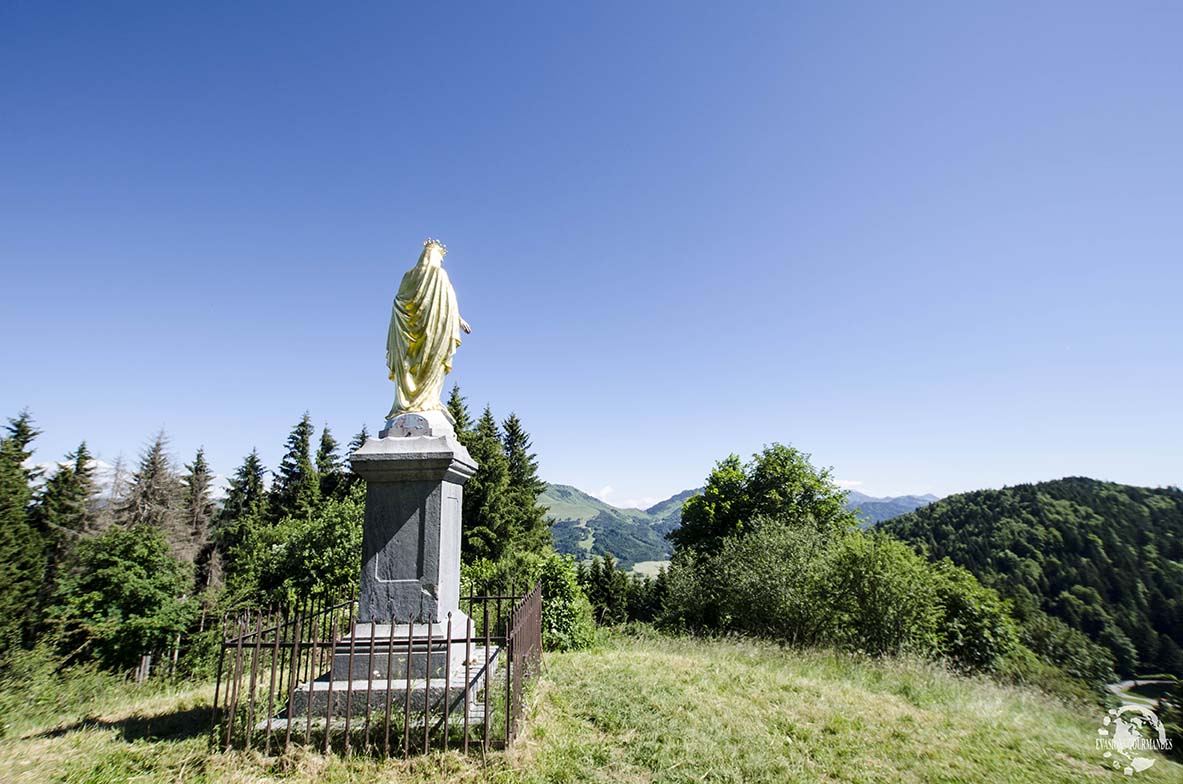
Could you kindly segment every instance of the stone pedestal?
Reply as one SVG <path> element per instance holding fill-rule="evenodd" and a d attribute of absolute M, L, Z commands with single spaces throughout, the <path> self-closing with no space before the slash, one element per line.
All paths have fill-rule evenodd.
<path fill-rule="evenodd" d="M 459 608 L 462 491 L 477 467 L 441 411 L 398 415 L 350 457 L 353 470 L 367 481 L 357 626 L 333 645 L 331 671 L 295 691 L 287 716 L 299 716 L 310 710 L 317 715 L 343 716 L 348 704 L 354 712 L 387 699 L 407 700 L 415 711 L 438 704 L 447 692 L 455 699 L 485 687 L 498 651 L 467 642 L 468 618 Z"/>
<path fill-rule="evenodd" d="M 451 611 L 454 627 L 465 628 L 459 605 L 462 487 L 476 469 L 476 464 L 456 438 L 452 427 L 441 411 L 403 415 L 389 422 L 378 438 L 371 438 L 350 457 L 353 470 L 367 481 L 359 603 L 360 623 L 443 623 Z"/>

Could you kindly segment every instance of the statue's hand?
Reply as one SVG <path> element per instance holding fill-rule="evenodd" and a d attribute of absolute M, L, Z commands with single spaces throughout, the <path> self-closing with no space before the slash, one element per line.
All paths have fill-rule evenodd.
<path fill-rule="evenodd" d="M 460 326 L 463 331 L 467 334 L 471 334 L 471 327 L 464 319 L 460 319 Z"/>

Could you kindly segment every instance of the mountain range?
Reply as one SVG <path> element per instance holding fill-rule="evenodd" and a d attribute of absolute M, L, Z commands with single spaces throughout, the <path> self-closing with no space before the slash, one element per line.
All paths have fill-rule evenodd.
<path fill-rule="evenodd" d="M 673 551 L 665 535 L 680 525 L 682 507 L 689 498 L 700 492 L 702 488 L 688 489 L 645 509 L 615 507 L 570 485 L 548 484 L 539 501 L 546 507 L 553 522 L 551 528 L 556 550 L 583 559 L 611 554 L 622 568 L 629 569 L 639 563 L 668 561 Z M 847 507 L 856 511 L 864 528 L 906 513 L 937 500 L 934 495 L 887 497 L 873 497 L 850 490 L 847 497 Z"/>

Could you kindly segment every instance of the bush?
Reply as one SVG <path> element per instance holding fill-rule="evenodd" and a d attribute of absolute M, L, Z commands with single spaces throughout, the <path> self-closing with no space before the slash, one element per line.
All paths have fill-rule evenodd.
<path fill-rule="evenodd" d="M 1087 682 L 1098 688 L 1116 679 L 1114 656 L 1110 651 L 1092 641 L 1082 632 L 1069 626 L 1061 620 L 1036 611 L 1022 623 L 1019 631 L 1020 641 L 1044 661 L 1063 670 L 1071 676 Z"/>
<path fill-rule="evenodd" d="M 995 670 L 1001 658 L 1008 656 L 1018 644 L 1018 631 L 1005 603 L 993 589 L 983 586 L 967 569 L 956 566 L 946 557 L 932 566 L 932 573 L 937 599 L 942 609 L 939 652 L 964 670 Z"/>
<path fill-rule="evenodd" d="M 165 650 L 188 628 L 196 613 L 198 603 L 190 598 L 183 598 L 192 588 L 191 574 L 170 554 L 168 545 L 160 531 L 150 526 L 138 526 L 130 529 L 113 528 L 99 535 L 81 540 L 75 550 L 76 568 L 59 585 L 55 605 L 48 611 L 52 628 L 60 647 L 72 661 L 94 659 L 110 670 L 126 670 L 136 666 L 141 655 Z"/>
<path fill-rule="evenodd" d="M 520 591 L 540 582 L 543 602 L 543 645 L 548 650 L 563 651 L 589 647 L 594 639 L 595 628 L 591 606 L 577 582 L 574 558 L 549 551 L 542 553 L 510 553 L 495 561 L 488 559 L 477 559 L 461 567 L 461 595 L 490 595 L 513 589 Z"/>
<path fill-rule="evenodd" d="M 880 535 L 851 532 L 837 538 L 812 526 L 797 526 L 775 519 L 759 519 L 744 536 L 726 537 L 715 555 L 686 552 L 675 558 L 669 572 L 664 625 L 698 631 L 734 631 L 774 638 L 793 645 L 827 645 L 879 655 L 911 651 L 933 658 L 944 658 L 962 669 L 989 670 L 1017 643 L 1015 628 L 1005 605 L 995 592 L 979 584 L 971 574 L 948 563 L 931 565 L 903 543 Z"/>

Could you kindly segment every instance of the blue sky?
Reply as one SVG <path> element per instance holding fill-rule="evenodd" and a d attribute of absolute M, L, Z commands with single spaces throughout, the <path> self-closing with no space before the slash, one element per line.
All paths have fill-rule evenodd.
<path fill-rule="evenodd" d="M 1183 480 L 1183 307 L 1183 7 L 1174 3 L 1036 4 L 639 3 L 555 4 L 6 4 L 0 11 L 0 212 L 2 415 L 29 406 L 44 430 L 37 458 L 56 459 L 85 437 L 104 460 L 134 456 L 161 426 L 183 460 L 203 444 L 217 471 L 228 474 L 254 445 L 274 467 L 287 432 L 305 409 L 344 440 L 364 423 L 376 430 L 393 397 L 382 355 L 391 297 L 427 235 L 443 238 L 463 314 L 475 329 L 457 355 L 454 376 L 473 406 L 518 412 L 533 436 L 545 476 L 626 503 L 658 499 L 700 483 L 715 460 L 775 441 L 795 444 L 864 493 L 949 492 L 1079 474 L 1151 486 Z"/>

